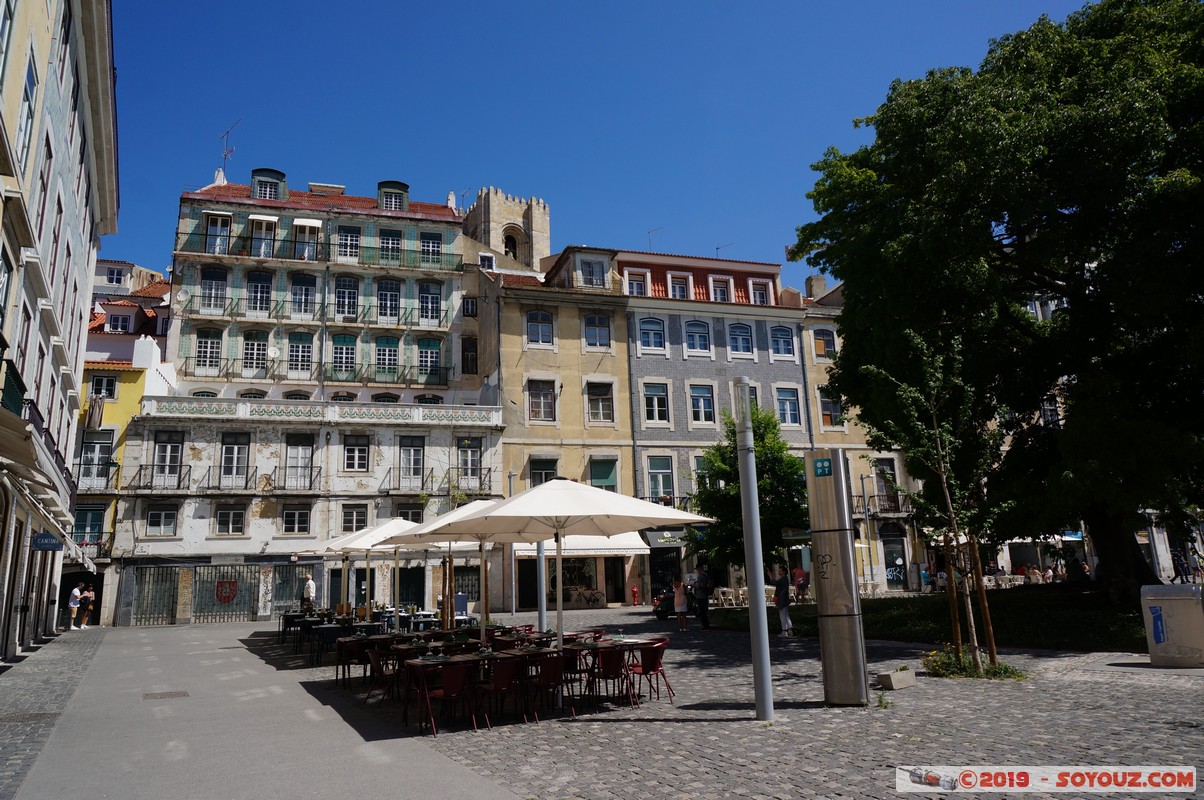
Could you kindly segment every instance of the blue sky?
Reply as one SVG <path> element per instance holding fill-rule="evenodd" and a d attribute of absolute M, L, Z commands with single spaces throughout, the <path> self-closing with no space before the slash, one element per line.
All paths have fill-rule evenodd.
<path fill-rule="evenodd" d="M 208 183 L 221 162 L 221 134 L 233 123 L 228 179 L 245 184 L 253 167 L 277 167 L 299 188 L 312 181 L 343 184 L 349 193 L 373 195 L 379 179 L 405 180 L 415 201 L 443 202 L 450 190 L 470 201 L 479 187 L 496 186 L 514 195 L 542 197 L 551 207 L 553 253 L 572 243 L 713 257 L 781 262 L 798 225 L 815 217 L 805 193 L 816 179 L 810 168 L 828 146 L 852 150 L 873 134 L 853 128 L 853 118 L 874 112 L 894 78 L 918 78 L 932 67 L 979 64 L 991 38 L 1027 27 L 1043 13 L 1060 22 L 1083 3 L 1060 0 L 794 2 L 483 2 L 442 3 L 269 1 L 188 3 L 117 0 L 113 3 L 121 178 L 119 233 L 102 240 L 102 255 L 160 270 L 169 264 L 179 193 Z M 784 269 L 784 283 L 801 287 L 807 267 L 793 263 Z"/>

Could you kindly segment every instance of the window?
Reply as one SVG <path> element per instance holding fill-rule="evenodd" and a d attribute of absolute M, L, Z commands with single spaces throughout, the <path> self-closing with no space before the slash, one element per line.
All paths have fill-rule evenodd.
<path fill-rule="evenodd" d="M 309 377 L 312 370 L 313 350 L 313 336 L 305 333 L 290 333 L 289 337 L 288 352 L 288 370 L 290 378 L 300 378 Z"/>
<path fill-rule="evenodd" d="M 729 348 L 732 353 L 752 354 L 752 335 L 750 326 L 742 323 L 729 325 Z"/>
<path fill-rule="evenodd" d="M 229 244 L 231 224 L 231 216 L 223 214 L 207 214 L 206 219 L 206 233 L 205 252 L 212 255 L 226 255 L 229 251 Z"/>
<path fill-rule="evenodd" d="M 437 283 L 424 282 L 419 284 L 419 318 L 420 324 L 433 325 L 439 325 L 442 317 L 442 310 L 441 285 Z"/>
<path fill-rule="evenodd" d="M 245 484 L 247 480 L 250 436 L 248 433 L 224 433 L 221 438 L 221 482 L 223 487 L 232 487 Z"/>
<path fill-rule="evenodd" d="M 282 528 L 284 534 L 308 534 L 310 529 L 310 507 L 306 505 L 284 505 L 282 515 Z"/>
<path fill-rule="evenodd" d="M 791 388 L 778 388 L 777 394 L 778 419 L 781 424 L 787 424 L 796 425 L 801 423 L 801 417 L 798 390 Z"/>
<path fill-rule="evenodd" d="M 293 225 L 294 247 L 293 257 L 297 260 L 306 261 L 316 261 L 319 227 L 315 225 L 294 221 Z"/>
<path fill-rule="evenodd" d="M 275 218 L 267 219 L 251 218 L 252 229 L 251 246 L 251 256 L 255 258 L 270 258 L 274 255 L 273 250 L 276 234 L 276 222 Z"/>
<path fill-rule="evenodd" d="M 343 334 L 332 337 L 332 380 L 351 380 L 355 378 L 356 360 L 356 336 Z"/>
<path fill-rule="evenodd" d="M 405 210 L 404 196 L 401 192 L 391 191 L 383 191 L 381 201 L 381 207 L 383 210 L 396 211 L 401 211 Z"/>
<path fill-rule="evenodd" d="M 218 268 L 203 268 L 201 272 L 201 287 L 200 308 L 202 312 L 212 314 L 219 314 L 224 313 L 227 295 L 227 274 L 225 270 Z"/>
<path fill-rule="evenodd" d="M 479 255 L 478 266 L 484 270 L 491 270 L 495 269 L 495 258 L 493 254 L 485 254 L 483 253 Z"/>
<path fill-rule="evenodd" d="M 693 477 L 694 487 L 697 490 L 706 488 L 708 484 L 706 464 L 706 460 L 704 456 L 694 456 L 693 463 L 693 467 L 694 473 Z"/>
<path fill-rule="evenodd" d="M 110 285 L 120 285 L 124 283 L 124 270 L 120 268 L 111 267 L 107 269 L 106 283 Z"/>
<path fill-rule="evenodd" d="M 751 283 L 751 304 L 764 306 L 769 304 L 770 291 L 768 283 L 758 282 Z"/>
<path fill-rule="evenodd" d="M 442 261 L 443 238 L 441 233 L 429 232 L 420 232 L 419 237 L 421 263 L 426 264 L 440 265 Z"/>
<path fill-rule="evenodd" d="M 689 299 L 688 286 L 689 288 L 688 278 L 684 277 L 671 277 L 670 282 L 670 297 L 673 299 L 684 300 Z"/>
<path fill-rule="evenodd" d="M 28 62 L 20 110 L 18 133 L 16 140 L 18 159 L 19 163 L 25 164 L 29 153 L 35 121 L 34 113 L 37 102 L 38 77 L 32 53 Z"/>
<path fill-rule="evenodd" d="M 420 394 L 415 397 L 415 402 L 418 404 L 435 405 L 439 405 L 443 404 L 443 399 L 441 396 L 430 394 Z"/>
<path fill-rule="evenodd" d="M 725 303 L 730 302 L 731 294 L 731 284 L 729 279 L 712 279 L 711 288 L 711 301 Z"/>
<path fill-rule="evenodd" d="M 648 456 L 649 496 L 654 498 L 667 497 L 672 497 L 674 494 L 672 458 L 668 456 Z"/>
<path fill-rule="evenodd" d="M 647 273 L 640 272 L 638 273 L 628 273 L 627 286 L 629 296 L 647 296 Z"/>
<path fill-rule="evenodd" d="M 669 422 L 668 385 L 663 383 L 645 383 L 644 391 L 645 420 L 651 422 Z"/>
<path fill-rule="evenodd" d="M 116 465 L 112 458 L 114 431 L 88 431 L 84 433 L 81 445 L 78 477 L 80 491 L 108 489 L 109 480 Z"/>
<path fill-rule="evenodd" d="M 49 136 L 44 139 L 43 158 L 41 169 L 39 173 L 39 198 L 38 223 L 39 235 L 44 229 L 43 227 L 46 207 L 50 194 L 50 185 L 53 172 L 53 154 L 52 143 Z"/>
<path fill-rule="evenodd" d="M 245 332 L 243 340 L 243 360 L 242 371 L 244 377 L 258 377 L 267 367 L 268 335 L 267 331 L 257 331 L 253 330 Z"/>
<path fill-rule="evenodd" d="M 286 451 L 285 456 L 284 488 L 312 490 L 315 476 L 313 469 L 313 436 L 309 434 L 287 434 L 285 438 Z"/>
<path fill-rule="evenodd" d="M 461 340 L 461 369 L 463 374 L 468 375 L 476 375 L 478 372 L 478 341 L 476 337 L 463 337 Z"/>
<path fill-rule="evenodd" d="M 758 393 L 758 387 L 754 385 L 749 385 L 749 401 L 752 407 L 759 408 Z"/>
<path fill-rule="evenodd" d="M 835 356 L 836 350 L 836 346 L 835 335 L 833 331 L 825 329 L 816 329 L 813 334 L 815 349 L 815 356 L 817 360 L 830 360 Z"/>
<path fill-rule="evenodd" d="M 377 322 L 384 324 L 397 324 L 400 318 L 400 300 L 401 296 L 400 283 L 394 280 L 382 280 L 377 285 Z"/>
<path fill-rule="evenodd" d="M 272 293 L 271 283 L 272 277 L 270 273 L 258 271 L 248 273 L 246 312 L 248 316 L 264 318 L 270 314 Z"/>
<path fill-rule="evenodd" d="M 1053 397 L 1046 397 L 1042 402 L 1040 408 L 1040 422 L 1041 426 L 1049 428 L 1061 428 L 1061 422 L 1057 399 Z"/>
<path fill-rule="evenodd" d="M 130 329 L 130 321 L 131 319 L 129 315 L 112 315 L 108 317 L 107 331 L 113 333 L 129 333 Z"/>
<path fill-rule="evenodd" d="M 254 198 L 259 199 L 275 200 L 279 199 L 279 183 L 272 181 L 259 179 L 255 181 L 255 191 Z"/>
<path fill-rule="evenodd" d="M 685 327 L 686 341 L 686 352 L 703 353 L 709 353 L 711 348 L 709 327 L 708 323 L 695 321 L 686 323 Z"/>
<path fill-rule="evenodd" d="M 367 527 L 367 506 L 362 504 L 350 504 L 342 506 L 342 533 L 353 533 L 362 530 Z"/>
<path fill-rule="evenodd" d="M 259 390 L 252 390 L 248 391 L 245 391 L 239 394 L 240 399 L 260 400 L 266 398 L 266 392 Z"/>
<path fill-rule="evenodd" d="M 336 393 L 330 398 L 332 402 L 355 402 L 356 396 L 350 393 Z"/>
<path fill-rule="evenodd" d="M 212 398 L 217 397 L 217 393 L 213 391 L 202 390 L 200 391 L 196 391 L 191 394 L 192 397 L 203 398 Z"/>
<path fill-rule="evenodd" d="M 611 344 L 610 323 L 610 317 L 603 315 L 586 315 L 584 321 L 586 343 L 587 347 L 609 348 Z"/>
<path fill-rule="evenodd" d="M 379 242 L 381 263 L 393 265 L 399 265 L 402 259 L 403 239 L 401 231 L 392 230 L 381 230 L 379 237 Z"/>
<path fill-rule="evenodd" d="M 356 471 L 363 472 L 368 470 L 369 456 L 369 436 L 363 435 L 344 434 L 342 438 L 344 451 L 343 458 L 343 469 L 347 471 Z"/>
<path fill-rule="evenodd" d="M 513 259 L 517 260 L 518 256 L 517 251 L 518 247 L 517 242 L 517 238 L 512 234 L 505 234 L 503 242 L 505 255 Z"/>
<path fill-rule="evenodd" d="M 354 277 L 336 277 L 335 286 L 335 313 L 338 321 L 349 322 L 354 322 L 358 315 L 359 282 Z"/>
<path fill-rule="evenodd" d="M 432 338 L 418 339 L 418 368 L 419 377 L 428 382 L 437 382 L 441 379 L 441 340 Z"/>
<path fill-rule="evenodd" d="M 360 228 L 355 226 L 338 226 L 337 230 L 336 251 L 338 261 L 342 263 L 357 263 L 360 255 L 360 239 L 361 235 Z"/>
<path fill-rule="evenodd" d="M 147 536 L 176 536 L 177 507 L 168 505 L 151 505 L 147 513 Z"/>
<path fill-rule="evenodd" d="M 395 337 L 377 337 L 375 345 L 376 380 L 396 380 L 399 368 L 399 348 L 400 340 Z"/>
<path fill-rule="evenodd" d="M 692 420 L 697 423 L 715 423 L 713 388 L 709 386 L 690 385 L 691 411 Z"/>
<path fill-rule="evenodd" d="M 289 392 L 284 395 L 284 399 L 291 401 L 306 401 L 310 399 L 308 394 L 301 392 Z"/>
<path fill-rule="evenodd" d="M 557 461 L 553 459 L 546 459 L 538 460 L 532 459 L 530 462 L 530 484 L 532 487 L 537 486 L 552 480 L 557 477 Z"/>
<path fill-rule="evenodd" d="M 771 351 L 772 355 L 794 357 L 794 345 L 793 336 L 790 328 L 783 326 L 776 326 L 771 328 Z"/>
<path fill-rule="evenodd" d="M 245 531 L 245 508 L 240 506 L 218 506 L 216 514 L 216 527 L 218 535 L 243 535 Z"/>
<path fill-rule="evenodd" d="M 394 518 L 401 519 L 417 523 L 421 523 L 423 519 L 424 506 L 420 504 L 397 504 L 394 508 Z"/>
<path fill-rule="evenodd" d="M 819 387 L 822 425 L 831 427 L 844 425 L 841 419 L 843 415 L 840 398 L 831 396 L 826 386 Z"/>
<path fill-rule="evenodd" d="M 290 291 L 291 303 L 291 313 L 294 318 L 305 319 L 313 319 L 316 309 L 316 277 L 308 274 L 297 274 L 292 276 Z"/>
<path fill-rule="evenodd" d="M 477 305 L 477 298 L 473 297 L 467 297 L 463 299 L 463 316 L 476 318 L 478 314 Z"/>
<path fill-rule="evenodd" d="M 195 374 L 199 376 L 215 376 L 219 374 L 221 366 L 222 331 L 215 329 L 202 329 L 197 332 L 196 343 Z"/>
<path fill-rule="evenodd" d="M 64 12 L 60 30 L 58 60 L 58 75 L 60 83 L 64 80 L 66 73 L 66 67 L 69 61 L 69 55 L 71 35 L 73 27 L 72 22 L 72 17 L 69 4 L 64 4 Z"/>
<path fill-rule="evenodd" d="M 425 438 L 418 436 L 400 436 L 398 442 L 400 459 L 399 464 L 399 471 L 401 482 L 398 488 L 403 489 L 424 489 L 423 483 Z"/>
<path fill-rule="evenodd" d="M 0 84 L 2 84 L 6 71 L 6 67 L 14 24 L 16 0 L 0 0 Z"/>
<path fill-rule="evenodd" d="M 642 348 L 647 349 L 665 349 L 664 324 L 662 320 L 653 318 L 645 318 L 640 321 L 640 343 Z"/>
<path fill-rule="evenodd" d="M 553 341 L 552 316 L 549 312 L 541 311 L 532 311 L 527 313 L 527 344 L 546 345 L 551 345 Z"/>
<path fill-rule="evenodd" d="M 478 437 L 464 437 L 457 440 L 458 444 L 458 466 L 462 476 L 479 478 L 481 473 L 482 439 Z"/>
<path fill-rule="evenodd" d="M 96 397 L 98 396 L 107 399 L 115 399 L 116 393 L 117 380 L 116 376 L 102 375 L 94 375 L 91 380 L 91 396 Z"/>
<path fill-rule="evenodd" d="M 606 270 L 605 263 L 601 261 L 591 260 L 585 260 L 581 261 L 582 281 L 583 286 L 600 288 L 605 286 L 605 276 Z"/>
<path fill-rule="evenodd" d="M 587 383 L 587 396 L 588 416 L 589 422 L 614 422 L 613 386 L 608 383 Z"/>
<path fill-rule="evenodd" d="M 529 412 L 529 419 L 537 421 L 555 421 L 555 382 L 550 380 L 533 380 L 528 380 Z"/>
<path fill-rule="evenodd" d="M 590 458 L 590 485 L 596 488 L 617 492 L 617 460 L 612 458 Z"/>

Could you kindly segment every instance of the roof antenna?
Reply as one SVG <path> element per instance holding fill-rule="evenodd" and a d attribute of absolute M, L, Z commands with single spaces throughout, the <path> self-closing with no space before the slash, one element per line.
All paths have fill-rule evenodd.
<path fill-rule="evenodd" d="M 236 149 L 229 145 L 229 136 L 232 130 L 241 122 L 241 118 L 235 121 L 219 138 L 223 143 L 222 160 L 222 165 L 215 177 L 215 184 L 226 184 L 225 174 L 225 170 L 228 160 Z"/>
<path fill-rule="evenodd" d="M 647 231 L 649 251 L 651 252 L 653 251 L 652 240 L 652 234 L 661 230 L 663 230 L 663 226 L 658 226 L 658 227 L 651 229 Z"/>
<path fill-rule="evenodd" d="M 719 251 L 722 249 L 733 245 L 735 243 L 728 243 L 716 246 L 715 251 L 715 257 L 718 258 L 719 256 Z"/>

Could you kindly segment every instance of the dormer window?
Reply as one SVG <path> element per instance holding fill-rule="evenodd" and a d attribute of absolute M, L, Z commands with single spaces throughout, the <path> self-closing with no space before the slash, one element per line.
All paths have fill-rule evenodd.
<path fill-rule="evenodd" d="M 381 207 L 383 210 L 396 211 L 401 211 L 405 210 L 404 203 L 404 197 L 401 192 L 393 191 L 384 191 L 381 197 Z"/>
<path fill-rule="evenodd" d="M 259 179 L 255 181 L 254 192 L 255 199 L 272 200 L 276 200 L 280 199 L 279 184 L 274 181 Z"/>
<path fill-rule="evenodd" d="M 107 269 L 106 282 L 110 285 L 121 285 L 124 281 L 124 271 L 122 268 L 110 267 Z"/>
<path fill-rule="evenodd" d="M 112 315 L 108 317 L 108 332 L 113 333 L 129 333 L 131 317 L 128 315 Z"/>
<path fill-rule="evenodd" d="M 583 260 L 581 263 L 582 286 L 601 288 L 605 286 L 605 276 L 606 270 L 604 262 L 597 260 Z"/>

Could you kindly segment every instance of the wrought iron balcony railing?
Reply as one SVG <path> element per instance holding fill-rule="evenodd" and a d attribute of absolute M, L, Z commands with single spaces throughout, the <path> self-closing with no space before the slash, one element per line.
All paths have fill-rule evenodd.
<path fill-rule="evenodd" d="M 73 541 L 78 545 L 85 556 L 95 559 L 107 559 L 111 557 L 112 548 L 115 536 L 115 531 L 87 531 L 75 530 L 71 535 Z"/>
<path fill-rule="evenodd" d="M 408 493 L 430 493 L 436 488 L 435 475 L 433 468 L 427 470 L 408 468 L 401 469 L 389 468 L 382 483 L 381 490 Z"/>
<path fill-rule="evenodd" d="M 251 491 L 256 489 L 257 470 L 251 467 L 231 468 L 216 466 L 211 466 L 207 470 L 205 475 L 198 486 L 198 490 L 209 491 Z"/>
<path fill-rule="evenodd" d="M 453 252 L 433 252 L 390 245 L 371 246 L 351 241 L 344 241 L 332 245 L 330 241 L 300 239 L 293 237 L 264 237 L 246 233 L 240 235 L 226 234 L 212 234 L 203 231 L 176 235 L 176 251 L 220 257 L 230 257 L 347 264 L 438 271 L 461 271 L 463 263 L 461 255 Z"/>
<path fill-rule="evenodd" d="M 445 484 L 449 491 L 458 491 L 470 495 L 486 495 L 492 492 L 491 468 L 487 467 L 471 468 L 461 468 L 457 467 L 448 469 L 445 475 Z"/>
<path fill-rule="evenodd" d="M 271 484 L 268 488 L 275 492 L 298 491 L 312 492 L 318 489 L 322 468 L 318 467 L 284 466 L 278 466 L 273 470 Z"/>
<path fill-rule="evenodd" d="M 912 506 L 910 498 L 903 494 L 893 492 L 889 493 L 870 495 L 866 498 L 853 494 L 853 514 L 858 515 L 865 515 L 865 498 L 868 499 L 870 515 L 879 515 L 905 516 L 912 514 Z"/>
<path fill-rule="evenodd" d="M 95 461 L 81 460 L 75 463 L 75 474 L 77 478 L 77 488 L 80 493 L 112 492 L 118 490 L 120 466 L 115 462 L 107 460 L 99 463 Z"/>
<path fill-rule="evenodd" d="M 125 489 L 131 491 L 189 490 L 191 486 L 191 465 L 176 463 L 166 464 L 145 464 L 139 467 Z"/>

